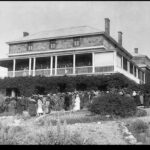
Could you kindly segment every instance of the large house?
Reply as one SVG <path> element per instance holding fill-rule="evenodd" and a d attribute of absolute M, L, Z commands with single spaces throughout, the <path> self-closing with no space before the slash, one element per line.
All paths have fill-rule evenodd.
<path fill-rule="evenodd" d="M 150 83 L 150 58 L 148 56 L 141 54 L 138 52 L 138 48 L 135 48 L 134 51 L 133 55 L 132 53 L 133 57 L 133 60 L 139 67 L 145 71 L 145 83 Z"/>
<path fill-rule="evenodd" d="M 118 41 L 114 40 L 110 35 L 110 20 L 107 18 L 105 18 L 105 31 L 100 31 L 97 29 L 90 27 L 84 26 L 67 28 L 49 31 L 40 32 L 35 34 L 30 35 L 28 32 L 23 32 L 23 37 L 17 40 L 6 42 L 9 46 L 9 51 L 8 58 L 2 59 L 0 61 L 0 66 L 8 68 L 8 77 L 29 76 L 39 76 L 37 75 L 46 76 L 62 76 L 66 74 L 69 75 L 94 75 L 105 74 L 120 73 L 139 84 L 141 83 L 145 83 L 145 72 L 132 60 L 133 56 L 122 46 L 122 32 L 118 32 Z"/>

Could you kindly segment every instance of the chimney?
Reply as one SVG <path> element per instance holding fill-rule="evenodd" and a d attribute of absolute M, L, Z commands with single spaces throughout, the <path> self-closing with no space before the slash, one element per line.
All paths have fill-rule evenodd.
<path fill-rule="evenodd" d="M 118 33 L 118 41 L 119 45 L 123 46 L 122 45 L 122 34 L 123 34 L 120 30 Z"/>
<path fill-rule="evenodd" d="M 29 35 L 29 33 L 27 32 L 23 32 L 23 37 L 25 37 Z"/>
<path fill-rule="evenodd" d="M 110 34 L 110 22 L 109 18 L 105 18 L 105 31 L 109 36 Z"/>
<path fill-rule="evenodd" d="M 138 48 L 134 48 L 134 51 L 137 55 L 138 53 Z"/>

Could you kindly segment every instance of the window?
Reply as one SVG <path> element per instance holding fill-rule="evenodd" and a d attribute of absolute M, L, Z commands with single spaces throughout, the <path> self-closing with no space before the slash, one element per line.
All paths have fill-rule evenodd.
<path fill-rule="evenodd" d="M 127 59 L 123 57 L 123 69 L 127 71 Z"/>
<path fill-rule="evenodd" d="M 80 46 L 80 38 L 78 37 L 74 38 L 73 40 L 74 44 L 73 42 L 74 47 Z"/>
<path fill-rule="evenodd" d="M 130 61 L 130 73 L 133 74 L 133 65 Z"/>
<path fill-rule="evenodd" d="M 138 77 L 140 80 L 140 76 L 141 74 L 139 68 L 138 70 Z"/>
<path fill-rule="evenodd" d="M 49 45 L 50 49 L 55 49 L 56 47 L 56 40 L 51 40 L 50 43 L 50 47 Z"/>
<path fill-rule="evenodd" d="M 134 76 L 136 77 L 137 76 L 136 73 L 136 67 L 134 65 Z"/>
<path fill-rule="evenodd" d="M 33 46 L 33 44 L 32 43 L 28 43 L 28 47 L 27 50 L 30 51 L 32 50 Z"/>
<path fill-rule="evenodd" d="M 142 81 L 144 81 L 144 72 L 142 72 Z"/>

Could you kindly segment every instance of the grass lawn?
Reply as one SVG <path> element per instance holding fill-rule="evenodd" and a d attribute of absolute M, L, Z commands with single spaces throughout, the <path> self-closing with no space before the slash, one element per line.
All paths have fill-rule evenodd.
<path fill-rule="evenodd" d="M 42 124 L 46 123 L 47 124 L 51 123 L 52 125 L 56 125 L 58 120 L 62 123 L 65 121 L 67 122 L 67 124 L 85 123 L 88 123 L 102 121 L 111 120 L 111 119 L 104 116 L 91 114 L 89 111 L 85 110 L 81 110 L 79 111 L 74 112 L 72 111 L 66 111 L 52 112 L 51 114 L 43 116 L 40 117 L 38 121 Z"/>

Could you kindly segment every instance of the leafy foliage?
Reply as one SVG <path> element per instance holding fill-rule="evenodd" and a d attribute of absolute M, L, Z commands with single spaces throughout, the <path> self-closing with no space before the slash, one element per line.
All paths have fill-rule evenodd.
<path fill-rule="evenodd" d="M 94 98 L 92 103 L 89 107 L 89 110 L 94 113 L 104 115 L 113 115 L 122 117 L 126 117 L 135 115 L 136 111 L 136 105 L 133 99 L 129 97 L 122 96 L 117 94 L 113 94 L 109 93 L 111 94 L 107 94 L 97 97 Z"/>
<path fill-rule="evenodd" d="M 139 119 L 136 120 L 130 124 L 130 130 L 134 131 L 132 132 L 138 133 L 145 132 L 148 128 L 149 127 L 147 123 Z"/>
<path fill-rule="evenodd" d="M 126 78 L 124 75 L 120 74 L 116 73 L 118 74 L 106 75 L 89 76 L 83 75 L 78 75 L 74 77 L 72 76 L 51 77 L 43 77 L 39 76 L 33 77 L 32 76 L 28 77 L 19 77 L 11 78 L 7 77 L 3 79 L 0 79 L 0 90 L 8 88 L 17 88 L 20 92 L 20 94 L 26 96 L 30 96 L 35 93 L 36 93 L 36 87 L 43 87 L 45 90 L 45 94 L 49 92 L 53 92 L 54 93 L 59 92 L 74 91 L 74 89 L 79 90 L 98 90 L 96 89 L 103 90 L 107 90 L 113 88 L 124 88 L 124 87 L 132 89 L 132 87 L 135 91 L 135 87 L 138 88 L 138 85 L 136 84 L 132 81 Z"/>

